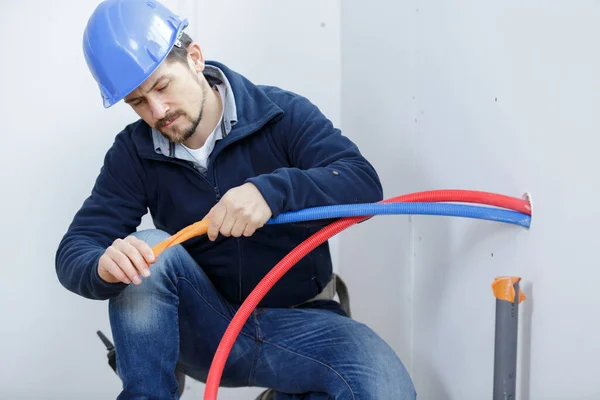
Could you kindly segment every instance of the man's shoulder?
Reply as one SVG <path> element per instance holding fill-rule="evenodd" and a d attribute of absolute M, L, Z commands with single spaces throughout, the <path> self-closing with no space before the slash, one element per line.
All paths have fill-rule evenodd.
<path fill-rule="evenodd" d="M 126 125 L 121 131 L 116 134 L 114 141 L 108 153 L 115 153 L 121 156 L 127 155 L 130 157 L 140 158 L 138 157 L 145 152 L 152 151 L 153 145 L 149 127 L 143 120 L 139 119 Z"/>
<path fill-rule="evenodd" d="M 217 61 L 213 61 L 211 60 L 206 63 L 223 70 L 222 71 L 229 80 L 234 89 L 240 89 L 240 86 L 245 87 L 245 90 L 238 90 L 238 94 L 247 95 L 247 94 L 252 95 L 253 90 L 257 90 L 267 96 L 272 101 L 279 105 L 285 105 L 297 99 L 308 100 L 303 95 L 290 89 L 286 89 L 280 86 L 272 85 L 265 83 L 260 83 L 252 81 L 243 74 L 232 69 L 226 65 Z"/>
<path fill-rule="evenodd" d="M 264 93 L 273 101 L 281 105 L 286 104 L 296 99 L 303 98 L 301 95 L 288 89 L 282 88 L 282 87 L 264 84 L 258 84 L 257 87 Z"/>
<path fill-rule="evenodd" d="M 147 134 L 149 126 L 141 119 L 132 122 L 124 126 L 123 129 L 115 136 L 127 140 L 134 140 L 137 136 Z"/>
<path fill-rule="evenodd" d="M 314 111 L 315 106 L 308 98 L 301 94 L 292 90 L 283 88 L 278 86 L 266 85 L 258 85 L 261 91 L 274 103 L 286 113 L 297 114 L 297 113 L 304 114 Z"/>
<path fill-rule="evenodd" d="M 148 142 L 151 137 L 151 131 L 149 127 L 141 118 L 126 125 L 115 137 L 115 141 L 123 143 L 129 146 L 133 146 L 138 145 L 142 142 Z"/>
<path fill-rule="evenodd" d="M 225 65 L 215 61 L 210 61 L 211 65 L 221 69 L 229 81 L 234 92 L 238 112 L 241 111 L 240 118 L 244 123 L 255 123 L 262 120 L 265 115 L 272 115 L 285 127 L 285 121 L 291 124 L 291 119 L 302 118 L 308 115 L 313 115 L 316 108 L 314 104 L 305 96 L 291 89 L 265 82 L 253 82 L 242 74 L 231 69 Z"/>

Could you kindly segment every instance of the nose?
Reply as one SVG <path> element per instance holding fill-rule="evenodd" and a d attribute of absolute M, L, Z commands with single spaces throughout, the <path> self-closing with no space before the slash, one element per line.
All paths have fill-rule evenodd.
<path fill-rule="evenodd" d="M 159 99 L 149 99 L 148 101 L 153 117 L 157 120 L 159 120 L 165 117 L 165 116 L 168 111 L 168 106 L 163 102 Z"/>

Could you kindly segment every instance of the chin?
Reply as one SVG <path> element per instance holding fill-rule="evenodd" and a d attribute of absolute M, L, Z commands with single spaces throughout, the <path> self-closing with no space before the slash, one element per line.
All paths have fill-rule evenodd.
<path fill-rule="evenodd" d="M 183 133 L 171 134 L 167 133 L 163 133 L 164 136 L 172 142 L 180 144 L 182 144 L 190 138 L 192 137 L 192 134 Z"/>

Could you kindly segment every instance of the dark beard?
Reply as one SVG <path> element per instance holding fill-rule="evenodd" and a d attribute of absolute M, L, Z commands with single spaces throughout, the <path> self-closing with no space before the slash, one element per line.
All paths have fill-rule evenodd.
<path fill-rule="evenodd" d="M 192 137 L 202 119 L 204 106 L 206 99 L 206 89 L 203 89 L 203 99 L 197 116 L 194 120 L 186 113 L 182 111 L 175 111 L 168 114 L 157 122 L 155 128 L 166 138 L 170 141 L 179 144 L 183 143 Z M 168 121 L 172 120 L 177 117 L 183 117 L 192 123 L 188 128 L 182 131 L 175 127 L 172 127 L 170 133 L 166 133 L 161 130 Z"/>
<path fill-rule="evenodd" d="M 175 112 L 168 114 L 156 124 L 156 129 L 165 137 L 172 142 L 177 143 L 182 143 L 186 141 L 193 136 L 202 118 L 203 112 L 203 106 L 199 112 L 196 118 L 192 119 L 189 115 L 183 112 Z M 187 129 L 181 130 L 179 128 L 175 127 L 170 128 L 170 132 L 165 132 L 161 130 L 161 129 L 166 122 L 178 116 L 182 117 L 191 122 L 190 126 Z"/>

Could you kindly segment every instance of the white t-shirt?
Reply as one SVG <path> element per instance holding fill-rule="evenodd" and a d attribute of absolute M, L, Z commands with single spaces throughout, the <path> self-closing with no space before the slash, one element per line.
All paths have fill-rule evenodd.
<path fill-rule="evenodd" d="M 222 125 L 224 111 L 223 113 L 224 107 L 223 108 L 219 120 L 215 128 L 205 141 L 204 145 L 197 149 L 192 149 L 182 144 L 183 148 L 197 161 L 202 169 L 206 170 L 208 167 L 208 159 L 215 145 L 216 141 L 223 138 Z M 225 102 L 225 87 L 220 83 L 217 87 L 222 100 L 223 105 Z"/>

